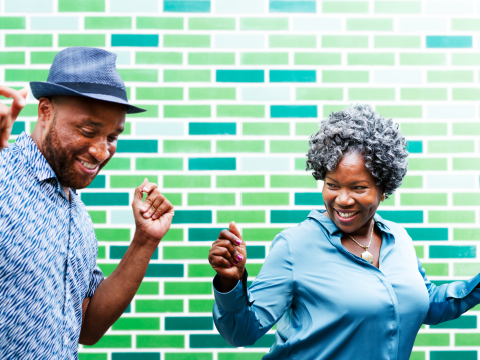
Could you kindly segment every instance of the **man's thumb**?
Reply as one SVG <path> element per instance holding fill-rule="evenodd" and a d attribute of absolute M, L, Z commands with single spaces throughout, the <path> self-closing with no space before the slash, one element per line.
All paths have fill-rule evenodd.
<path fill-rule="evenodd" d="M 134 198 L 133 199 L 132 205 L 137 207 L 140 206 L 143 201 L 143 189 L 146 184 L 147 182 L 148 184 L 148 180 L 146 177 L 143 182 L 139 187 L 135 188 Z"/>
<path fill-rule="evenodd" d="M 236 235 L 238 237 L 243 240 L 242 236 L 237 228 L 235 221 L 232 221 L 229 225 L 229 231 Z"/>

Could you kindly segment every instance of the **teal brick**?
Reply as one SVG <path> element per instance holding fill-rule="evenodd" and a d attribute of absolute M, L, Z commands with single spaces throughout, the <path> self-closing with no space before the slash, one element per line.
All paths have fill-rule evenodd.
<path fill-rule="evenodd" d="M 210 330 L 213 330 L 213 317 L 198 317 L 191 316 L 187 317 L 165 317 L 165 331 L 176 331 L 180 330 L 187 331 Z"/>

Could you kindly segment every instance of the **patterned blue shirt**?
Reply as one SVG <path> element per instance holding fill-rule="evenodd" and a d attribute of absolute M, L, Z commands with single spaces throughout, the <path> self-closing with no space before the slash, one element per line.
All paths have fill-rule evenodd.
<path fill-rule="evenodd" d="M 97 242 L 91 220 L 85 206 L 74 190 L 70 190 L 69 201 L 53 170 L 34 142 L 26 133 L 22 133 L 14 145 L 0 152 L 0 359 L 78 359 L 77 346 L 82 323 L 82 303 L 84 298 L 92 296 L 103 278 L 103 274 L 96 264 L 97 254 Z"/>

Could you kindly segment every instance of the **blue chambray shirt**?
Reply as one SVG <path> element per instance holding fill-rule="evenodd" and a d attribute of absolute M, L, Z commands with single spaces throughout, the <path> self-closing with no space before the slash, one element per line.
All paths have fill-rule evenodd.
<path fill-rule="evenodd" d="M 416 335 L 422 324 L 435 324 L 454 319 L 480 302 L 480 289 L 474 288 L 480 281 L 480 274 L 465 282 L 460 281 L 438 286 L 429 282 L 421 265 L 416 256 L 411 239 L 403 228 L 393 222 L 384 220 L 376 213 L 375 219 L 382 234 L 379 269 L 347 251 L 341 243 L 342 234 L 335 224 L 319 210 L 313 210 L 305 221 L 297 226 L 284 230 L 275 238 L 270 252 L 260 272 L 247 291 L 241 281 L 229 293 L 220 293 L 215 289 L 216 277 L 214 281 L 215 304 L 213 310 L 214 321 L 218 330 L 228 343 L 236 347 L 252 345 L 277 322 L 277 329 L 274 343 L 263 359 L 331 360 L 346 359 L 371 360 L 409 360 Z"/>
<path fill-rule="evenodd" d="M 89 214 L 75 191 L 71 190 L 69 202 L 52 169 L 33 141 L 26 133 L 21 133 L 14 145 L 0 152 L 0 359 L 78 359 L 77 346 L 82 323 L 82 303 L 84 298 L 92 296 L 103 278 L 101 270 L 96 266 L 97 252 L 97 241 Z"/>

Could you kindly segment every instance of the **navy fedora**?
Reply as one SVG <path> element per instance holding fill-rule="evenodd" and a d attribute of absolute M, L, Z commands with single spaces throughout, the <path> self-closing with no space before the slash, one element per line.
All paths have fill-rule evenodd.
<path fill-rule="evenodd" d="M 70 47 L 59 52 L 55 57 L 49 72 L 47 82 L 30 82 L 32 93 L 36 99 L 58 95 L 64 95 L 79 96 L 117 103 L 126 105 L 128 114 L 144 112 L 145 110 L 134 106 L 128 103 L 127 95 L 124 83 L 116 69 L 116 54 L 102 49 L 87 47 Z"/>

